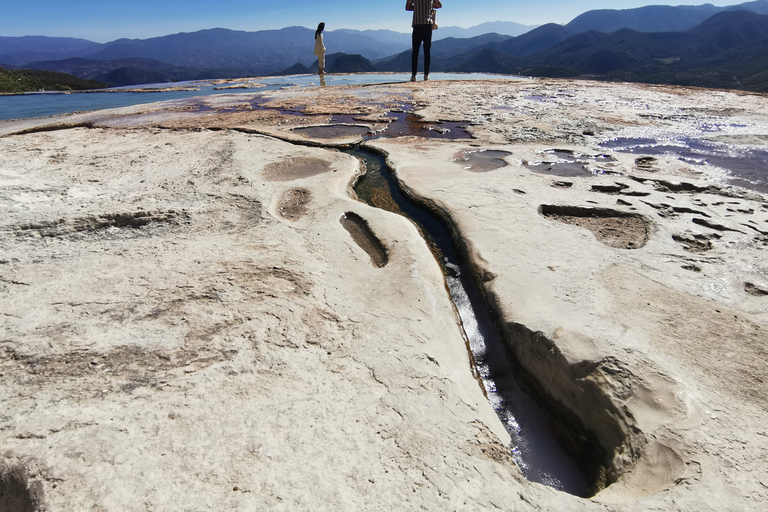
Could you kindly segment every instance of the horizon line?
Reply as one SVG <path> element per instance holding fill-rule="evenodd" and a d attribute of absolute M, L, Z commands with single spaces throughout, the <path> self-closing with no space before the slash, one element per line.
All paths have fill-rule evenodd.
<path fill-rule="evenodd" d="M 185 30 L 159 35 L 144 37 L 118 37 L 114 39 L 106 41 L 98 41 L 84 37 L 77 36 L 57 35 L 28 34 L 15 36 L 0 35 L 0 38 L 14 38 L 37 37 L 69 39 L 77 39 L 89 41 L 96 43 L 103 44 L 123 39 L 136 40 L 144 40 L 182 34 L 190 34 L 213 30 L 226 30 L 236 32 L 246 32 L 251 33 L 269 31 L 278 31 L 293 28 L 303 28 L 314 32 L 315 28 L 307 27 L 300 25 L 289 25 L 278 28 L 269 28 L 254 30 L 235 29 L 219 26 L 189 30 Z M 467 30 L 487 24 L 500 23 L 510 23 L 522 27 L 533 29 L 543 25 L 527 25 L 519 22 L 500 20 L 493 21 L 488 21 L 467 27 L 463 27 L 456 25 L 447 25 L 440 28 L 445 29 L 453 28 L 456 29 Z M 326 31 L 326 33 L 344 30 L 359 32 L 389 32 L 406 35 L 410 35 L 410 32 L 402 32 L 390 29 L 374 28 L 365 29 L 341 27 L 341 28 Z"/>

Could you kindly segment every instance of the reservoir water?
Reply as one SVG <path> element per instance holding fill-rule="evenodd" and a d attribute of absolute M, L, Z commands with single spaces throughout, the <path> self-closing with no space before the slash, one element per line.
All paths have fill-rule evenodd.
<path fill-rule="evenodd" d="M 0 121 L 15 119 L 22 119 L 130 106 L 169 100 L 181 99 L 216 94 L 227 94 L 246 93 L 253 94 L 290 87 L 300 87 L 346 85 L 366 85 L 388 83 L 407 82 L 411 76 L 406 74 L 384 73 L 378 74 L 326 75 L 322 82 L 317 75 L 298 75 L 283 77 L 271 77 L 249 78 L 237 80 L 210 80 L 152 84 L 113 88 L 101 91 L 64 93 L 56 92 L 31 93 L 19 95 L 0 96 Z M 452 80 L 513 78 L 507 76 L 479 74 L 435 73 L 430 76 L 434 80 Z M 253 84 L 254 88 L 248 89 L 233 89 L 225 87 L 234 84 Z"/>

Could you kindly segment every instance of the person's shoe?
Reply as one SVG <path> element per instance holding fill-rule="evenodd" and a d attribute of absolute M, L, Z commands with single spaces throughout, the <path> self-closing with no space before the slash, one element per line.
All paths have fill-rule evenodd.
<path fill-rule="evenodd" d="M 428 81 L 429 80 L 429 76 L 427 75 L 424 76 L 424 81 Z"/>
<path fill-rule="evenodd" d="M 411 82 L 415 82 L 416 80 L 416 75 L 412 75 L 410 79 Z"/>

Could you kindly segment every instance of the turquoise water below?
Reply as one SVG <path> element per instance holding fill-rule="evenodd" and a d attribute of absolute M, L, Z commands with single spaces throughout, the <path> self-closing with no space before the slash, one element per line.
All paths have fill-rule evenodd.
<path fill-rule="evenodd" d="M 407 74 L 359 74 L 355 75 L 326 75 L 322 83 L 317 75 L 298 75 L 283 77 L 270 77 L 236 80 L 232 83 L 244 83 L 251 82 L 262 87 L 250 89 L 216 89 L 223 85 L 218 80 L 141 85 L 109 89 L 101 92 L 58 93 L 46 92 L 7 96 L 0 96 L 0 121 L 15 119 L 24 119 L 131 106 L 169 100 L 180 99 L 217 94 L 257 93 L 290 87 L 334 86 L 339 85 L 360 85 L 405 82 L 411 77 Z M 431 80 L 451 80 L 512 78 L 507 76 L 478 74 L 463 74 L 435 73 L 431 75 Z M 137 92 L 130 92 L 138 89 L 147 90 L 170 87 L 190 87 L 198 90 Z"/>

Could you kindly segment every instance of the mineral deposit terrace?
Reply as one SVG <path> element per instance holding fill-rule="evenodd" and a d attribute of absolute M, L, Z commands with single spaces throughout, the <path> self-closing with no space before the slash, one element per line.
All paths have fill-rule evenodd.
<path fill-rule="evenodd" d="M 764 95 L 677 87 L 536 79 L 440 82 L 253 91 L 0 124 L 0 510 L 397 510 L 733 511 L 767 509 L 768 203 L 760 159 L 768 147 L 768 103 Z M 406 218 L 358 201 L 351 186 L 364 170 L 359 160 L 339 149 L 357 144 L 385 156 L 402 189 L 447 220 L 525 387 L 550 410 L 555 427 L 590 479 L 591 496 L 582 498 L 525 480 L 514 460 L 511 439 L 479 385 L 442 272 L 418 229 Z M 646 141 L 690 141 L 754 163 L 742 175 L 667 151 L 643 152 Z M 337 124 L 365 126 L 336 130 L 296 130 Z M 436 137 L 450 127 L 472 138 Z M 395 122 L 410 126 L 402 136 L 386 131 Z M 631 152 L 610 146 L 617 141 L 636 141 Z"/>

